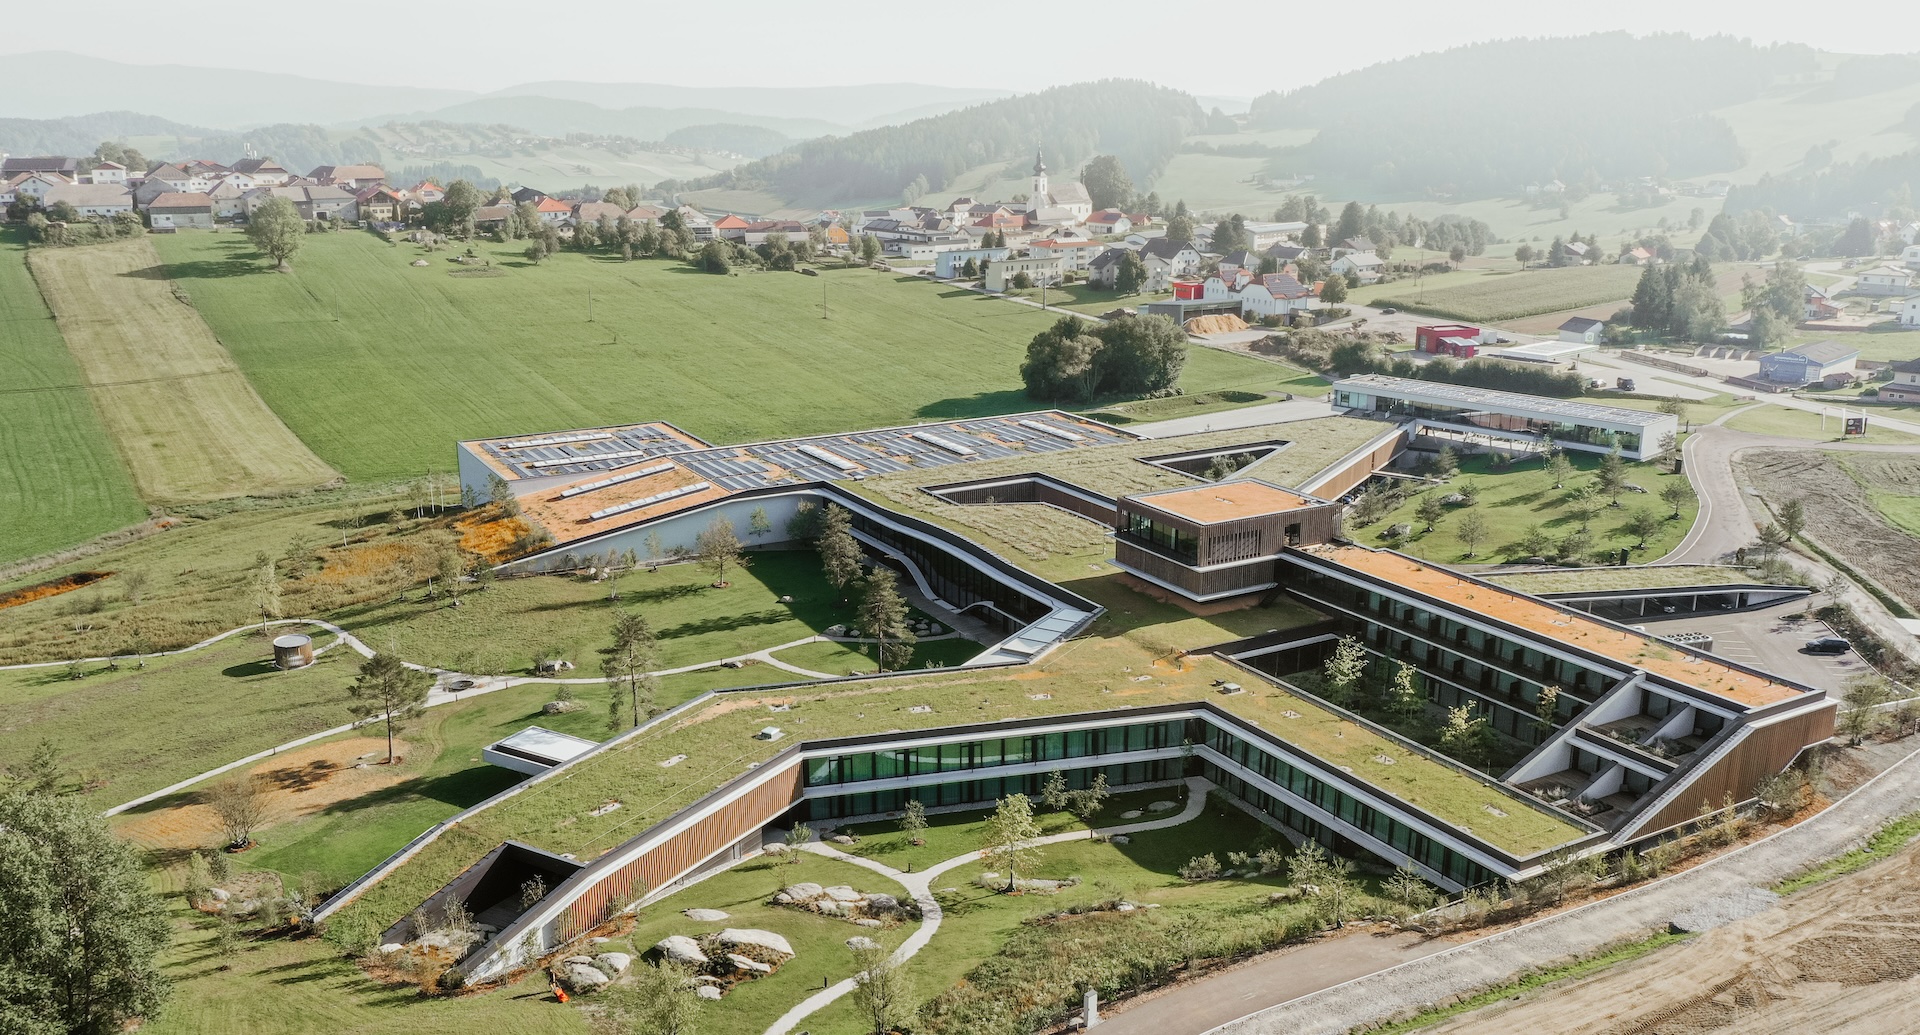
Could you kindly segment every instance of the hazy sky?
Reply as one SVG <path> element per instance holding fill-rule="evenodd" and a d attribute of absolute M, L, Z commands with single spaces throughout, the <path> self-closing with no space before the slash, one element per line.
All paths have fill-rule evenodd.
<path fill-rule="evenodd" d="M 1485 39 L 1612 30 L 1728 33 L 1766 42 L 1792 41 L 1841 52 L 1885 52 L 1916 47 L 1911 33 L 1863 31 L 1856 18 L 1778 0 L 1613 0 L 1601 4 L 1525 0 L 1364 0 L 1354 3 L 1252 3 L 1192 6 L 1155 0 L 923 3 L 894 0 L 713 0 L 669 5 L 652 0 L 573 0 L 552 9 L 518 0 L 471 0 L 455 5 L 408 6 L 350 0 L 332 5 L 266 3 L 194 15 L 147 0 L 88 0 L 82 32 L 69 17 L 10 18 L 0 45 L 7 52 L 70 50 L 122 61 L 258 69 L 369 83 L 492 90 L 518 82 L 553 79 L 739 86 L 834 85 L 900 81 L 1022 90 L 1107 76 L 1142 77 L 1198 94 L 1245 96 L 1296 86 L 1378 61 Z M 419 33 L 432 45 L 368 45 L 374 25 L 390 25 L 399 37 Z"/>

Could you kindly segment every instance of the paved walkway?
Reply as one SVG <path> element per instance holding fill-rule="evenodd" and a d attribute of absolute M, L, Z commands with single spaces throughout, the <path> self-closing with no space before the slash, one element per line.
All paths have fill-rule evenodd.
<path fill-rule="evenodd" d="M 1537 968 L 1596 954 L 1616 944 L 1642 939 L 1666 928 L 1672 916 L 1708 901 L 1750 895 L 1860 844 L 1889 819 L 1920 808 L 1920 754 L 1916 751 L 1810 819 L 1678 874 L 1602 900 L 1338 984 L 1210 1029 L 1208 1035 L 1342 1035 L 1355 1027 L 1375 1025 L 1503 983 Z M 1194 986 L 1225 996 L 1228 988 L 1217 979 Z"/>
<path fill-rule="evenodd" d="M 900 871 L 873 860 L 841 852 L 829 844 L 810 841 L 803 849 L 831 858 L 857 865 L 881 874 L 905 887 L 923 913 L 922 925 L 891 954 L 895 964 L 904 963 L 924 948 L 938 931 L 944 917 L 931 889 L 932 881 L 951 869 L 980 861 L 980 852 L 971 852 L 945 860 L 928 869 L 912 872 Z M 1188 803 L 1178 814 L 1170 817 L 1101 828 L 1096 832 L 1109 836 L 1161 829 L 1183 824 L 1197 818 L 1204 810 L 1211 783 L 1201 778 L 1188 778 Z M 810 996 L 785 1014 L 766 1030 L 766 1035 L 788 1035 L 802 1021 L 855 989 L 856 978 L 849 978 Z M 1083 829 L 1039 838 L 1036 843 L 1041 846 L 1091 838 L 1097 830 Z"/>
<path fill-rule="evenodd" d="M 1328 416 L 1333 413 L 1326 398 L 1299 397 L 1291 400 L 1264 403 L 1206 414 L 1128 425 L 1125 430 L 1152 439 L 1297 421 Z"/>

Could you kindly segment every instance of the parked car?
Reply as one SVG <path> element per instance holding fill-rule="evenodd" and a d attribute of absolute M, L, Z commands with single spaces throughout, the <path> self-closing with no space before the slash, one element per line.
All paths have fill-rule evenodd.
<path fill-rule="evenodd" d="M 1397 314 L 1398 310 L 1394 307 L 1385 307 L 1379 310 L 1382 315 L 1392 315 Z"/>
<path fill-rule="evenodd" d="M 1629 378 L 1619 378 L 1617 381 L 1617 390 L 1624 392 L 1631 393 L 1636 391 L 1637 387 L 1635 379 Z"/>
<path fill-rule="evenodd" d="M 1808 654 L 1838 655 L 1848 652 L 1851 648 L 1849 641 L 1840 637 L 1829 636 L 1814 639 L 1807 642 L 1804 649 Z"/>

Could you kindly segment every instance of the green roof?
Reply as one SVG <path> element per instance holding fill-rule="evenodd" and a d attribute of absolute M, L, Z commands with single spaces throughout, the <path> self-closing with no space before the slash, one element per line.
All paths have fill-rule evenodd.
<path fill-rule="evenodd" d="M 1482 575 L 1487 581 L 1529 594 L 1600 592 L 1716 585 L 1755 584 L 1761 581 L 1751 569 L 1721 565 L 1646 565 L 1638 566 L 1559 569 L 1547 571 L 1489 573 Z"/>

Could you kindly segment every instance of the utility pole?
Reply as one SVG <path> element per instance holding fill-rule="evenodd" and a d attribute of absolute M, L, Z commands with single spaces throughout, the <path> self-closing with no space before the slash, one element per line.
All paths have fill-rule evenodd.
<path fill-rule="evenodd" d="M 587 316 L 588 322 L 593 322 L 593 303 L 591 291 L 589 288 L 587 294 Z"/>

